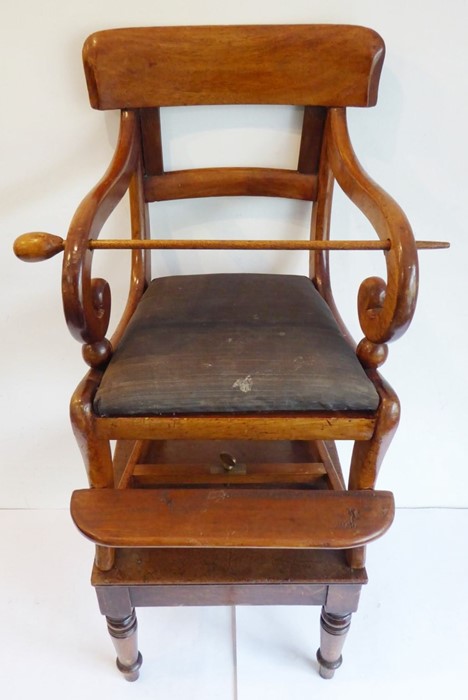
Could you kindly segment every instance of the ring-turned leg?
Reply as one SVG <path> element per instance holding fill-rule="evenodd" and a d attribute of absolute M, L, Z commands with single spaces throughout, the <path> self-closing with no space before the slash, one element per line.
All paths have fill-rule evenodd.
<path fill-rule="evenodd" d="M 114 619 L 116 618 L 106 617 L 108 630 L 113 642 L 117 655 L 116 664 L 118 668 L 122 673 L 127 681 L 136 681 L 139 676 L 139 672 L 142 662 L 142 656 L 138 650 L 137 629 L 137 619 L 134 609 L 131 614 L 124 618 Z"/>
<path fill-rule="evenodd" d="M 320 667 L 320 674 L 323 679 L 331 679 L 336 669 L 341 665 L 342 661 L 341 653 L 351 622 L 351 613 L 343 615 L 331 614 L 322 607 L 321 620 L 321 642 L 320 647 L 317 652 L 317 657 Z"/>

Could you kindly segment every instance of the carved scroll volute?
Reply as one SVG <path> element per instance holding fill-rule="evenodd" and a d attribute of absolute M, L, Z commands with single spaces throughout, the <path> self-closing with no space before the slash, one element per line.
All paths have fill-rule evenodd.
<path fill-rule="evenodd" d="M 78 208 L 72 221 L 65 244 L 62 280 L 62 291 L 65 317 L 71 333 L 78 340 L 84 343 L 83 354 L 85 360 L 91 367 L 99 367 L 107 362 L 111 354 L 111 344 L 105 337 L 110 319 L 111 297 L 109 285 L 104 279 L 91 277 L 93 253 L 88 246 L 89 240 L 97 238 L 105 221 L 128 189 L 129 183 L 136 166 L 138 154 L 138 136 L 137 123 L 134 112 L 122 111 L 119 139 L 113 159 L 105 175 L 92 191 L 87 195 Z"/>
<path fill-rule="evenodd" d="M 358 297 L 358 308 L 360 324 L 367 340 L 376 345 L 381 345 L 402 335 L 411 321 L 416 304 L 418 287 L 418 262 L 416 245 L 409 222 L 398 204 L 367 175 L 359 163 L 350 142 L 346 121 L 345 109 L 330 109 L 327 130 L 328 155 L 334 176 L 344 191 L 370 221 L 381 240 L 391 240 L 391 249 L 385 252 L 387 272 L 387 281 L 377 277 L 366 278 L 360 286 Z"/>

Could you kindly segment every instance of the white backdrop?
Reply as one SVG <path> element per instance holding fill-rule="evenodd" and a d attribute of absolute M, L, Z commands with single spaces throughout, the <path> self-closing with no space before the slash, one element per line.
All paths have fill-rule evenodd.
<path fill-rule="evenodd" d="M 59 258 L 34 266 L 17 261 L 10 250 L 15 237 L 24 231 L 41 230 L 64 235 L 77 204 L 106 168 L 115 142 L 117 115 L 90 110 L 79 53 L 85 37 L 94 30 L 112 27 L 169 24 L 292 23 L 336 22 L 367 25 L 377 30 L 388 44 L 377 108 L 353 111 L 350 115 L 351 136 L 364 167 L 402 204 L 419 239 L 450 239 L 452 250 L 421 253 L 420 299 L 414 322 L 405 337 L 393 345 L 383 373 L 396 388 L 403 405 L 402 422 L 384 464 L 380 485 L 395 491 L 398 506 L 468 506 L 468 478 L 464 448 L 468 386 L 465 359 L 466 334 L 466 228 L 462 210 L 468 185 L 466 176 L 468 95 L 466 26 L 468 22 L 468 1 L 404 0 L 289 0 L 286 4 L 269 0 L 238 0 L 228 6 L 215 0 L 136 0 L 132 3 L 115 0 L 41 0 L 18 0 L 3 8 L 0 41 L 2 81 L 1 139 L 2 143 L 0 268 L 1 291 L 1 471 L 0 508 L 59 508 L 67 506 L 70 492 L 85 483 L 84 469 L 68 423 L 68 399 L 85 370 L 78 344 L 68 334 L 61 311 Z M 299 141 L 300 113 L 293 108 L 253 108 L 164 110 L 166 167 L 233 164 L 294 166 Z M 152 213 L 154 233 L 175 235 L 307 236 L 309 209 L 304 203 L 260 199 L 230 200 L 199 200 L 189 209 L 185 202 L 158 204 Z M 167 253 L 154 256 L 155 275 L 217 270 L 307 273 L 303 253 Z M 350 328 L 359 335 L 355 308 L 358 283 L 368 274 L 383 274 L 382 254 L 334 253 L 332 259 L 336 297 Z M 112 282 L 116 311 L 126 292 L 128 261 L 126 252 L 95 255 L 95 268 Z M 368 226 L 337 191 L 333 235 L 338 238 L 372 236 Z M 128 215 L 125 205 L 115 213 L 106 230 L 111 235 L 126 235 Z"/>

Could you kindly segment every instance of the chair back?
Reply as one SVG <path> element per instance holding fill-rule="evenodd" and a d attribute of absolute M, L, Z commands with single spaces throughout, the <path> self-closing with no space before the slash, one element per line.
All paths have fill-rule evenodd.
<path fill-rule="evenodd" d="M 91 105 L 98 109 L 139 110 L 145 173 L 145 200 L 154 201 L 191 197 L 235 195 L 276 196 L 315 201 L 317 192 L 317 176 L 327 107 L 370 106 L 376 103 L 379 79 L 385 52 L 384 42 L 377 33 L 364 27 L 328 25 L 280 25 L 274 26 L 227 26 L 159 27 L 106 30 L 91 35 L 84 44 L 83 57 Z M 253 104 L 298 105 L 305 107 L 302 135 L 297 170 L 266 168 L 211 168 L 164 173 L 159 114 L 159 106 Z"/>

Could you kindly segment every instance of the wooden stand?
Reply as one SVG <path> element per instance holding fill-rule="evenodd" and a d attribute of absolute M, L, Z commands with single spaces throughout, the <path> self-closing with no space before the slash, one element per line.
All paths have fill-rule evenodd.
<path fill-rule="evenodd" d="M 135 608 L 148 606 L 259 605 L 322 605 L 321 642 L 317 657 L 322 678 L 331 678 L 341 663 L 341 653 L 352 614 L 357 610 L 361 587 L 368 581 L 362 559 L 350 556 L 348 537 L 356 539 L 359 527 L 365 540 L 368 513 L 387 527 L 393 515 L 391 493 L 370 491 L 352 492 L 344 490 L 344 479 L 334 443 L 322 441 L 201 441 L 118 441 L 113 460 L 114 479 L 118 489 L 94 489 L 74 493 L 71 508 L 76 525 L 98 544 L 92 578 L 101 611 L 107 618 L 108 628 L 117 652 L 117 666 L 127 680 L 136 680 L 142 661 L 137 644 Z M 333 549 L 327 543 L 327 530 L 333 531 Z M 123 518 L 126 523 L 124 540 L 119 535 Z M 345 508 L 342 512 L 335 507 L 342 502 Z"/>
<path fill-rule="evenodd" d="M 368 582 L 365 569 L 355 570 L 348 567 L 343 551 L 282 550 L 188 549 L 143 549 L 139 550 L 118 550 L 112 571 L 103 572 L 94 566 L 92 578 L 101 611 L 107 618 L 109 631 L 117 653 L 117 666 L 128 680 L 136 680 L 142 660 L 137 647 L 135 607 L 186 605 L 321 605 L 323 609 L 321 624 L 321 645 L 317 655 L 322 678 L 330 678 L 341 663 L 341 653 L 352 612 L 357 610 L 362 585 Z"/>

